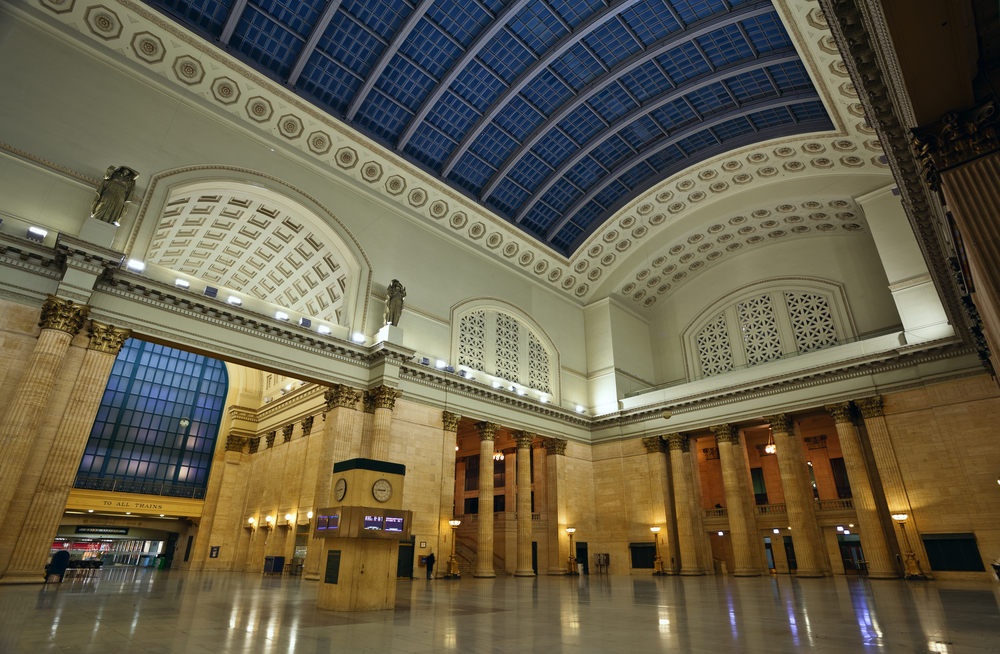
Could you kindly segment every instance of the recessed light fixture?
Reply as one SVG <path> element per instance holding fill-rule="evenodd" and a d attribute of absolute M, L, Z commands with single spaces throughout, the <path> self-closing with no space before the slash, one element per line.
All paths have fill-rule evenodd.
<path fill-rule="evenodd" d="M 130 259 L 127 264 L 127 268 L 135 272 L 142 272 L 145 267 L 145 263 L 134 259 Z"/>
<path fill-rule="evenodd" d="M 284 312 L 279 311 L 275 313 L 275 319 L 283 321 L 287 321 L 289 318 L 288 314 Z"/>
<path fill-rule="evenodd" d="M 443 360 L 438 359 L 437 361 L 436 359 L 435 367 L 439 369 L 443 369 L 447 366 L 447 362 Z"/>
<path fill-rule="evenodd" d="M 319 325 L 317 328 L 318 333 L 325 335 L 330 335 L 331 331 L 329 327 L 325 325 Z"/>
<path fill-rule="evenodd" d="M 524 389 L 520 388 L 518 388 L 516 392 L 517 392 L 517 394 L 521 396 L 525 395 L 526 391 Z"/>
<path fill-rule="evenodd" d="M 95 511 L 91 509 L 92 510 L 88 510 L 88 513 L 92 513 Z"/>
<path fill-rule="evenodd" d="M 576 406 L 576 411 L 581 414 L 585 412 L 585 408 L 583 406 L 579 405 Z"/>
<path fill-rule="evenodd" d="M 718 533 L 717 531 L 719 537 L 724 536 L 724 532 L 723 531 L 719 531 Z"/>
<path fill-rule="evenodd" d="M 359 332 L 355 332 L 352 337 L 352 341 L 359 344 L 363 344 L 367 340 L 365 335 Z M 328 331 L 327 333 L 329 333 L 329 329 Z"/>
<path fill-rule="evenodd" d="M 549 402 L 549 398 L 548 397 L 543 395 L 539 397 L 539 401 L 542 403 L 547 403 Z"/>
<path fill-rule="evenodd" d="M 190 283 L 188 281 L 181 279 L 176 279 L 175 281 L 175 285 L 182 288 L 187 289 L 190 287 Z"/>
<path fill-rule="evenodd" d="M 286 391 L 291 391 L 292 389 L 292 384 L 287 384 L 285 388 Z"/>
<path fill-rule="evenodd" d="M 780 529 L 776 528 L 774 528 L 773 531 L 774 534 L 778 534 L 780 533 Z"/>
<path fill-rule="evenodd" d="M 241 306 L 243 301 L 239 298 L 235 296 L 229 296 L 227 302 L 231 305 L 237 306 Z"/>
<path fill-rule="evenodd" d="M 849 535 L 851 532 L 848 530 L 844 530 L 844 532 L 842 532 L 846 535 Z"/>
<path fill-rule="evenodd" d="M 128 515 L 131 515 L 131 512 L 127 512 L 124 514 Z"/>
<path fill-rule="evenodd" d="M 39 243 L 43 242 L 47 235 L 47 231 L 43 229 L 36 227 L 29 227 L 27 237 L 28 239 Z"/>
<path fill-rule="evenodd" d="M 499 388 L 501 387 L 501 383 L 498 381 L 494 381 L 492 384 L 493 388 Z"/>
<path fill-rule="evenodd" d="M 164 514 L 159 514 L 159 517 L 165 517 Z"/>

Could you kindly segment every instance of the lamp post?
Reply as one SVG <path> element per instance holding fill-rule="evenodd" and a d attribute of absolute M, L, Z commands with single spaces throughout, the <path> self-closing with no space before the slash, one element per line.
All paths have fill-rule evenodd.
<path fill-rule="evenodd" d="M 449 561 L 449 567 L 448 572 L 445 578 L 449 578 L 456 579 L 460 578 L 456 556 L 456 544 L 457 528 L 461 525 L 461 520 L 456 518 L 456 519 L 449 520 L 449 525 L 453 528 L 451 553 Z"/>
<path fill-rule="evenodd" d="M 573 528 L 566 528 L 566 532 L 569 534 L 570 544 L 567 565 L 568 563 L 568 574 L 573 575 L 578 574 L 575 553 L 573 547 L 573 535 L 577 529 Z"/>
<path fill-rule="evenodd" d="M 654 526 L 649 529 L 653 533 L 654 539 L 654 548 L 655 553 L 654 564 L 654 575 L 664 575 L 662 559 L 659 554 L 658 547 L 658 535 L 661 529 L 659 526 Z"/>
<path fill-rule="evenodd" d="M 905 568 L 905 579 L 926 579 L 920 568 L 919 564 L 913 551 L 907 534 L 905 530 L 905 523 L 908 517 L 908 514 L 893 514 L 892 518 L 899 523 L 902 533 L 906 548 L 905 558 L 904 562 Z"/>

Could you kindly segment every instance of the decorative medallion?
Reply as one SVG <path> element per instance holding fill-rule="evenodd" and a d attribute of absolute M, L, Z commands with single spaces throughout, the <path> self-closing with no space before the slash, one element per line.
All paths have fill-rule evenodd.
<path fill-rule="evenodd" d="M 378 163 L 374 161 L 369 161 L 361 165 L 361 176 L 364 181 L 371 183 L 377 182 L 382 178 L 383 172 L 382 166 Z"/>
<path fill-rule="evenodd" d="M 795 155 L 796 153 L 795 149 L 787 146 L 783 146 L 775 149 L 774 152 L 775 155 L 782 158 L 787 158 Z"/>
<path fill-rule="evenodd" d="M 158 37 L 149 32 L 139 32 L 134 35 L 131 41 L 130 46 L 137 57 L 149 64 L 153 64 L 158 63 L 165 58 L 166 52 L 162 42 Z"/>
<path fill-rule="evenodd" d="M 816 142 L 810 142 L 803 145 L 802 148 L 805 152 L 812 154 L 816 154 L 823 153 L 826 149 L 824 145 L 820 143 Z"/>
<path fill-rule="evenodd" d="M 650 297 L 649 297 L 643 302 L 643 306 L 647 308 L 650 307 L 656 302 L 657 298 L 652 296 Z"/>
<path fill-rule="evenodd" d="M 669 255 L 676 255 L 683 251 L 686 246 L 682 244 L 678 244 L 673 246 L 669 249 Z"/>
<path fill-rule="evenodd" d="M 823 206 L 820 202 L 814 201 L 807 201 L 802 204 L 802 208 L 811 209 L 818 209 Z"/>
<path fill-rule="evenodd" d="M 637 212 L 641 216 L 647 215 L 653 211 L 654 207 L 652 203 L 647 202 L 642 204 L 637 207 Z"/>
<path fill-rule="evenodd" d="M 671 289 L 671 285 L 669 284 L 665 284 L 661 286 L 657 289 L 657 293 L 662 295 L 663 294 L 667 292 Z"/>
<path fill-rule="evenodd" d="M 635 288 L 637 284 L 630 282 L 622 288 L 621 292 L 626 295 L 630 294 Z"/>
<path fill-rule="evenodd" d="M 503 242 L 503 236 L 498 232 L 492 232 L 487 238 L 485 242 L 489 248 L 494 249 L 498 248 Z"/>
<path fill-rule="evenodd" d="M 245 107 L 248 117 L 255 122 L 262 123 L 270 119 L 273 112 L 273 108 L 268 100 L 260 96 L 249 98 Z"/>
<path fill-rule="evenodd" d="M 641 225 L 633 229 L 631 233 L 634 238 L 639 239 L 643 237 L 647 233 L 648 229 L 645 225 Z"/>
<path fill-rule="evenodd" d="M 803 225 L 799 225 L 792 228 L 791 231 L 796 234 L 800 234 L 805 233 L 810 231 L 810 227 Z"/>
<path fill-rule="evenodd" d="M 859 167 L 864 165 L 864 160 L 860 157 L 853 155 L 849 155 L 841 158 L 841 163 L 846 166 L 853 167 Z"/>
<path fill-rule="evenodd" d="M 687 253 L 680 257 L 680 261 L 682 264 L 690 261 L 695 257 L 694 253 Z"/>
<path fill-rule="evenodd" d="M 503 255 L 510 258 L 516 255 L 519 251 L 519 245 L 515 242 L 509 242 L 502 250 Z"/>
<path fill-rule="evenodd" d="M 783 204 L 776 207 L 776 211 L 783 213 L 789 213 L 795 211 L 795 206 L 790 204 Z"/>
<path fill-rule="evenodd" d="M 763 237 L 759 235 L 754 235 L 747 239 L 747 243 L 752 244 L 757 244 L 763 241 L 764 241 L 764 237 Z"/>
<path fill-rule="evenodd" d="M 732 234 L 728 233 L 720 235 L 717 239 L 717 242 L 721 243 L 725 243 L 733 239 L 734 237 Z"/>
<path fill-rule="evenodd" d="M 177 79 L 181 82 L 189 86 L 197 84 L 203 80 L 205 72 L 200 62 L 188 55 L 181 55 L 175 59 L 172 69 Z"/>
<path fill-rule="evenodd" d="M 768 217 L 772 214 L 768 209 L 759 209 L 752 212 L 751 215 L 753 218 L 760 219 Z"/>
<path fill-rule="evenodd" d="M 862 229 L 861 225 L 854 223 L 846 223 L 841 225 L 842 228 L 848 231 L 861 231 Z"/>
<path fill-rule="evenodd" d="M 122 29 L 122 24 L 116 13 L 110 9 L 101 5 L 98 5 L 87 8 L 84 19 L 91 32 L 103 40 L 112 40 L 117 38 L 121 35 Z"/>
<path fill-rule="evenodd" d="M 683 210 L 686 205 L 682 202 L 678 202 L 671 204 L 668 208 L 669 213 L 677 213 Z"/>
<path fill-rule="evenodd" d="M 843 152 L 849 152 L 854 151 L 858 148 L 855 143 L 849 140 L 841 139 L 842 140 L 837 140 L 832 143 L 832 146 L 836 149 Z"/>
<path fill-rule="evenodd" d="M 733 177 L 733 181 L 738 184 L 745 184 L 751 182 L 753 178 L 751 174 L 745 173 L 741 173 Z"/>
<path fill-rule="evenodd" d="M 663 274 L 668 274 L 672 273 L 677 269 L 677 265 L 675 264 L 670 264 L 663 269 Z"/>
<path fill-rule="evenodd" d="M 727 246 L 726 250 L 730 252 L 733 252 L 742 248 L 742 243 L 736 242 L 738 243 L 733 243 Z"/>
<path fill-rule="evenodd" d="M 660 256 L 652 261 L 651 265 L 656 268 L 658 268 L 666 263 L 666 257 Z"/>
<path fill-rule="evenodd" d="M 467 224 L 468 220 L 467 215 L 463 212 L 456 212 L 450 217 L 449 221 L 449 225 L 454 229 L 462 229 Z"/>
<path fill-rule="evenodd" d="M 662 278 L 658 276 L 654 276 L 645 283 L 649 287 L 653 287 L 658 285 L 662 280 Z"/>
<path fill-rule="evenodd" d="M 784 218 L 784 222 L 789 223 L 800 223 L 804 220 L 801 216 L 797 215 L 791 215 L 793 216 L 788 216 Z"/>
<path fill-rule="evenodd" d="M 406 188 L 406 182 L 404 178 L 398 175 L 392 175 L 386 180 L 385 187 L 387 191 L 390 195 L 397 196 L 403 192 Z"/>
<path fill-rule="evenodd" d="M 548 269 L 549 263 L 547 260 L 541 260 L 536 263 L 533 269 L 533 272 L 538 275 L 543 274 Z"/>
<path fill-rule="evenodd" d="M 597 258 L 603 251 L 604 247 L 600 244 L 594 244 L 588 251 L 588 256 Z"/>
<path fill-rule="evenodd" d="M 335 160 L 338 166 L 345 169 L 350 169 L 356 166 L 358 161 L 357 153 L 354 149 L 347 147 L 343 147 L 335 154 Z M 329 149 L 329 139 L 326 139 L 324 134 L 319 140 L 314 140 L 314 135 L 310 135 L 309 144 L 311 150 L 316 145 L 324 145 Z"/>
<path fill-rule="evenodd" d="M 676 188 L 681 191 L 687 191 L 694 187 L 695 183 L 694 181 L 689 179 L 685 179 L 677 183 Z"/>
<path fill-rule="evenodd" d="M 728 172 L 734 172 L 738 170 L 742 167 L 742 163 L 737 160 L 730 160 L 722 164 L 723 169 Z"/>
<path fill-rule="evenodd" d="M 636 220 L 634 216 L 629 215 L 625 217 L 619 221 L 619 226 L 623 229 L 629 229 L 635 224 Z"/>
<path fill-rule="evenodd" d="M 601 276 L 603 272 L 601 268 L 594 268 L 589 272 L 587 276 L 590 281 L 595 281 Z"/>
<path fill-rule="evenodd" d="M 848 212 L 840 212 L 836 214 L 836 218 L 847 221 L 848 220 L 852 220 L 856 218 L 855 214 Z"/>
<path fill-rule="evenodd" d="M 768 236 L 773 239 L 781 238 L 788 234 L 783 230 L 776 230 L 769 233 Z"/>
<path fill-rule="evenodd" d="M 574 269 L 577 273 L 581 273 L 585 271 L 589 266 L 589 261 L 585 260 L 586 259 L 582 259 L 574 265 Z"/>
<path fill-rule="evenodd" d="M 821 212 L 817 212 L 809 215 L 809 219 L 816 221 L 824 221 L 829 219 L 828 214 Z"/>
<path fill-rule="evenodd" d="M 692 202 L 698 202 L 704 199 L 707 195 L 702 191 L 697 191 L 688 195 L 688 200 Z"/>
<path fill-rule="evenodd" d="M 533 262 L 534 258 L 534 252 L 527 251 L 521 255 L 518 260 L 518 263 L 523 266 L 528 266 Z"/>
<path fill-rule="evenodd" d="M 689 270 L 694 271 L 696 271 L 701 268 L 705 265 L 705 261 L 695 261 L 689 268 Z"/>
<path fill-rule="evenodd" d="M 648 219 L 649 224 L 653 226 L 657 226 L 663 223 L 666 218 L 665 214 L 659 213 Z"/>
<path fill-rule="evenodd" d="M 704 234 L 696 233 L 689 237 L 687 240 L 688 243 L 693 244 L 700 242 L 704 239 Z"/>
<path fill-rule="evenodd" d="M 805 164 L 799 161 L 788 161 L 782 166 L 787 170 L 791 172 L 797 172 L 805 169 Z"/>
<path fill-rule="evenodd" d="M 766 154 L 762 152 L 754 152 L 747 156 L 747 161 L 752 164 L 760 164 L 769 160 Z"/>
<path fill-rule="evenodd" d="M 226 77 L 221 77 L 215 79 L 212 83 L 211 90 L 214 97 L 217 101 L 224 105 L 230 105 L 236 102 L 240 96 L 240 91 L 238 85 L 232 80 Z"/>
<path fill-rule="evenodd" d="M 297 139 L 302 133 L 304 128 L 301 119 L 292 114 L 287 114 L 279 118 L 278 123 L 279 134 L 288 139 Z"/>
<path fill-rule="evenodd" d="M 659 193 L 656 197 L 657 201 L 665 203 L 669 201 L 673 196 L 673 192 L 668 190 Z"/>
<path fill-rule="evenodd" d="M 727 221 L 732 225 L 738 225 L 747 221 L 746 217 L 742 216 L 736 216 Z"/>
<path fill-rule="evenodd" d="M 818 231 L 831 231 L 836 229 L 835 225 L 827 223 L 822 223 L 815 226 Z"/>
<path fill-rule="evenodd" d="M 563 273 L 563 270 L 559 268 L 555 268 L 549 272 L 548 277 L 549 282 L 555 282 L 559 280 Z"/>
<path fill-rule="evenodd" d="M 755 231 L 755 227 L 751 226 L 748 225 L 743 227 L 738 230 L 739 235 L 746 235 L 754 232 Z"/>
<path fill-rule="evenodd" d="M 832 160 L 826 157 L 820 157 L 814 159 L 810 162 L 813 167 L 820 168 L 832 168 L 834 164 Z"/>
<path fill-rule="evenodd" d="M 699 253 L 700 252 L 704 252 L 709 250 L 714 247 L 714 244 L 710 242 L 706 242 L 701 245 L 697 248 Z"/>
<path fill-rule="evenodd" d="M 642 299 L 646 295 L 646 291 L 644 289 L 640 289 L 634 293 L 632 297 L 634 298 L 632 299 L 637 301 Z"/>
<path fill-rule="evenodd" d="M 407 199 L 410 205 L 416 208 L 422 207 L 426 203 L 428 196 L 425 190 L 421 188 L 415 188 L 410 191 L 407 197 Z"/>
<path fill-rule="evenodd" d="M 713 183 L 710 187 L 710 190 L 714 193 L 718 193 L 727 190 L 729 186 L 728 183 L 721 181 Z"/>
<path fill-rule="evenodd" d="M 636 277 L 637 281 L 641 281 L 647 278 L 651 273 L 650 269 L 645 269 L 637 273 Z"/>
<path fill-rule="evenodd" d="M 56 14 L 66 13 L 72 10 L 76 0 L 40 0 L 41 5 Z"/>
<path fill-rule="evenodd" d="M 723 253 L 719 251 L 715 251 L 710 253 L 707 257 L 708 261 L 712 261 L 716 260 L 721 257 Z"/>
<path fill-rule="evenodd" d="M 603 235 L 603 239 L 606 243 L 610 243 L 618 238 L 619 234 L 618 230 L 611 230 Z"/>
<path fill-rule="evenodd" d="M 436 200 L 429 206 L 429 212 L 432 217 L 436 219 L 443 219 L 447 214 L 449 208 L 447 202 L 440 200 Z"/>
<path fill-rule="evenodd" d="M 486 226 L 481 222 L 474 222 L 469 228 L 468 233 L 471 238 L 477 240 L 481 238 L 485 235 L 486 231 Z"/>
<path fill-rule="evenodd" d="M 576 282 L 575 277 L 571 275 L 562 280 L 561 286 L 563 289 L 568 290 L 573 287 Z"/>
<path fill-rule="evenodd" d="M 765 177 L 775 176 L 779 172 L 775 167 L 771 166 L 767 166 L 769 167 L 764 167 L 758 170 L 758 174 Z"/>
<path fill-rule="evenodd" d="M 780 224 L 774 220 L 766 220 L 761 223 L 761 227 L 768 229 L 776 227 Z"/>
<path fill-rule="evenodd" d="M 615 260 L 617 256 L 613 253 L 607 253 L 601 260 L 601 265 L 606 266 L 610 266 Z"/>
<path fill-rule="evenodd" d="M 616 244 L 616 251 L 623 252 L 628 249 L 631 245 L 631 241 L 628 239 L 624 239 Z"/>
<path fill-rule="evenodd" d="M 589 284 L 581 284 L 576 288 L 575 293 L 576 296 L 581 297 L 587 293 L 589 289 Z"/>
<path fill-rule="evenodd" d="M 673 281 L 677 282 L 685 278 L 687 273 L 683 271 L 681 271 L 674 275 L 672 279 Z"/>

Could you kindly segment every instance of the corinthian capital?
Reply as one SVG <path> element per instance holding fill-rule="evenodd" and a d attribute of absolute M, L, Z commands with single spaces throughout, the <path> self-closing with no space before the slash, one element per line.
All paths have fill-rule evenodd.
<path fill-rule="evenodd" d="M 294 426 L 293 422 L 289 424 L 285 425 L 282 429 L 283 438 L 283 442 L 289 442 L 292 438 Z"/>
<path fill-rule="evenodd" d="M 474 424 L 479 434 L 481 441 L 491 441 L 495 440 L 496 433 L 500 426 L 494 423 L 484 421 Z"/>
<path fill-rule="evenodd" d="M 851 422 L 850 402 L 842 402 L 826 406 L 825 410 L 831 414 L 834 419 L 835 423 L 847 423 Z"/>
<path fill-rule="evenodd" d="M 660 436 L 653 436 L 651 437 L 646 437 L 642 438 L 642 442 L 645 448 L 647 453 L 654 453 L 663 452 L 665 448 L 665 444 Z"/>
<path fill-rule="evenodd" d="M 517 444 L 517 448 L 524 449 L 530 449 L 532 441 L 538 436 L 533 433 L 525 431 L 518 431 L 513 434 Z"/>
<path fill-rule="evenodd" d="M 689 452 L 689 441 L 687 436 L 679 433 L 670 433 L 663 437 L 667 442 L 669 450 L 674 451 Z"/>
<path fill-rule="evenodd" d="M 348 386 L 340 384 L 336 384 L 324 393 L 324 398 L 326 402 L 326 409 L 329 411 L 337 407 L 350 408 L 355 408 L 360 396 L 359 392 Z"/>
<path fill-rule="evenodd" d="M 872 397 L 854 400 L 854 403 L 858 408 L 862 414 L 863 418 L 872 418 L 884 415 L 881 395 Z"/>
<path fill-rule="evenodd" d="M 309 436 L 314 423 L 315 416 L 310 416 L 302 419 L 302 436 Z"/>
<path fill-rule="evenodd" d="M 384 409 L 393 410 L 395 405 L 396 399 L 401 396 L 401 392 L 395 389 L 384 385 L 376 388 L 370 392 L 376 409 Z"/>
<path fill-rule="evenodd" d="M 792 419 L 786 414 L 775 414 L 777 415 L 764 416 L 764 418 L 770 425 L 771 429 L 775 432 L 788 433 L 792 431 L 793 423 Z"/>
<path fill-rule="evenodd" d="M 543 440 L 547 455 L 565 455 L 567 441 L 563 439 L 551 438 L 547 438 Z"/>
<path fill-rule="evenodd" d="M 739 432 L 732 424 L 723 424 L 722 425 L 710 426 L 709 428 L 715 435 L 717 443 L 739 443 Z"/>
<path fill-rule="evenodd" d="M 453 432 L 457 432 L 459 423 L 461 419 L 460 415 L 444 411 L 443 414 L 443 427 L 445 431 Z"/>
<path fill-rule="evenodd" d="M 116 328 L 115 326 L 102 323 L 95 320 L 91 320 L 89 330 L 89 340 L 88 349 L 117 356 L 124 344 L 131 334 L 131 330 Z"/>
<path fill-rule="evenodd" d="M 227 436 L 226 451 L 242 452 L 243 448 L 247 442 L 248 439 L 231 434 Z"/>
<path fill-rule="evenodd" d="M 52 295 L 48 295 L 46 300 L 42 307 L 39 325 L 43 329 L 52 329 L 66 332 L 75 336 L 81 329 L 89 313 L 90 307 L 73 303 L 72 301 L 64 300 Z"/>

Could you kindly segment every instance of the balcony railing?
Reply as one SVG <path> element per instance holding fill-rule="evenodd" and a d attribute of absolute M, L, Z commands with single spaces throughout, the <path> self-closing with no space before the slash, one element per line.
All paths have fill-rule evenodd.
<path fill-rule="evenodd" d="M 765 504 L 763 505 L 758 505 L 755 507 L 757 515 L 787 514 L 786 504 Z"/>
<path fill-rule="evenodd" d="M 720 508 L 704 509 L 704 518 L 718 518 L 727 516 L 727 509 L 723 507 L 724 508 Z"/>
<path fill-rule="evenodd" d="M 97 478 L 77 477 L 74 488 L 83 489 L 124 493 L 152 495 L 203 500 L 207 489 L 145 482 L 125 481 Z"/>
<path fill-rule="evenodd" d="M 830 510 L 848 510 L 853 509 L 853 500 L 848 498 L 849 499 L 825 500 L 819 500 L 819 510 L 823 511 Z"/>

